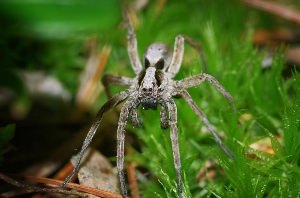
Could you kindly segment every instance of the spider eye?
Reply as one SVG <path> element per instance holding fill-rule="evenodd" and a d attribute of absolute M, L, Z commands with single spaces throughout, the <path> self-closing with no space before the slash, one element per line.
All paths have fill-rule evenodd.
<path fill-rule="evenodd" d="M 148 59 L 146 57 L 145 59 L 145 63 L 144 61 L 145 67 L 146 68 L 148 68 L 150 65 L 150 63 Z"/>
<path fill-rule="evenodd" d="M 164 67 L 164 62 L 165 64 L 164 59 L 160 59 L 155 65 L 156 69 L 163 69 Z"/>

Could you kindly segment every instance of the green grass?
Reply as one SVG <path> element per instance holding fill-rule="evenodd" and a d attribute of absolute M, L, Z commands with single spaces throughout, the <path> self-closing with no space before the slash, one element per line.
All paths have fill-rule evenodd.
<path fill-rule="evenodd" d="M 266 51 L 257 49 L 252 45 L 251 38 L 255 26 L 251 20 L 251 14 L 258 14 L 250 11 L 236 3 L 230 4 L 224 1 L 212 2 L 203 1 L 199 2 L 189 1 L 189 3 L 169 2 L 168 6 L 158 15 L 153 16 L 153 12 L 150 8 L 144 15 L 140 15 L 142 23 L 138 28 L 137 33 L 141 48 L 145 49 L 148 44 L 155 41 L 163 41 L 172 45 L 176 34 L 187 34 L 197 39 L 202 44 L 207 61 L 207 72 L 216 77 L 232 95 L 235 101 L 237 113 L 232 112 L 228 103 L 219 93 L 206 83 L 196 88 L 189 90 L 197 104 L 205 113 L 218 132 L 224 132 L 227 138 L 225 142 L 236 155 L 236 160 L 230 160 L 215 143 L 210 135 L 204 132 L 203 124 L 183 100 L 177 100 L 181 159 L 182 163 L 182 172 L 186 197 L 299 197 L 300 181 L 299 154 L 300 150 L 299 117 L 299 74 L 295 71 L 292 77 L 283 80 L 282 73 L 284 67 L 283 50 L 279 50 L 274 55 L 272 64 L 269 68 L 263 69 L 262 64 Z M 153 197 L 153 192 L 158 197 L 177 197 L 176 179 L 168 130 L 161 130 L 159 126 L 159 111 L 140 111 L 146 128 L 137 130 L 135 134 L 139 137 L 142 148 L 142 153 L 136 153 L 135 161 L 150 172 L 150 176 L 141 185 L 142 197 Z M 196 54 L 191 48 L 187 47 L 183 66 L 176 79 L 180 79 L 204 71 Z M 212 159 L 217 163 L 216 172 L 225 172 L 215 180 L 198 183 L 196 179 L 197 174 L 207 159 Z M 247 156 L 250 144 L 266 137 L 271 138 L 275 156 L 256 151 L 256 155 L 261 159 L 252 159 Z M 239 118 L 246 113 L 252 115 L 252 119 L 243 124 L 239 124 Z M 283 142 L 277 142 L 276 136 L 283 136 Z"/>
<path fill-rule="evenodd" d="M 284 49 L 278 49 L 274 55 L 271 66 L 267 68 L 262 68 L 262 62 L 267 52 L 263 49 L 259 49 L 253 46 L 251 38 L 256 27 L 270 27 L 278 25 L 278 21 L 271 17 L 243 6 L 240 2 L 221 0 L 217 1 L 193 0 L 183 1 L 177 0 L 168 2 L 161 12 L 156 12 L 155 3 L 150 3 L 149 8 L 138 14 L 140 24 L 136 29 L 141 57 L 147 46 L 153 42 L 166 42 L 171 48 L 177 34 L 187 34 L 201 43 L 205 54 L 207 65 L 207 72 L 217 78 L 226 89 L 230 92 L 234 99 L 237 112 L 234 113 L 225 99 L 207 83 L 189 90 L 197 105 L 201 108 L 215 128 L 217 132 L 224 133 L 225 138 L 224 142 L 236 155 L 235 160 L 229 159 L 217 145 L 206 131 L 203 124 L 185 102 L 181 99 L 177 99 L 179 136 L 185 197 L 243 197 L 248 198 L 259 197 L 300 197 L 300 135 L 299 131 L 300 99 L 300 76 L 296 70 L 291 71 L 291 76 L 284 78 L 282 73 L 285 68 L 284 61 Z M 38 38 L 51 38 L 43 42 L 46 57 L 39 57 L 34 60 L 28 59 L 25 68 L 40 68 L 42 64 L 51 74 L 57 76 L 74 94 L 76 89 L 78 81 L 71 80 L 79 76 L 84 60 L 78 55 L 83 48 L 78 47 L 85 41 L 85 37 L 96 33 L 100 35 L 101 43 L 112 43 L 113 48 L 106 72 L 122 75 L 133 76 L 127 55 L 125 43 L 125 30 L 115 28 L 115 22 L 120 18 L 120 14 L 103 15 L 99 12 L 99 16 L 90 16 L 99 19 L 100 30 L 95 31 L 95 25 L 99 22 L 93 21 L 82 28 L 86 31 L 79 31 L 69 20 L 65 21 L 66 29 L 62 34 L 57 36 L 59 29 L 54 29 L 54 33 L 44 32 L 39 28 L 41 21 L 27 17 L 35 25 L 33 31 Z M 141 168 L 147 171 L 147 176 L 140 181 L 139 185 L 142 197 L 177 197 L 176 179 L 169 136 L 169 130 L 160 129 L 159 111 L 147 111 L 139 110 L 140 116 L 143 120 L 144 128 L 140 129 L 134 129 L 129 127 L 138 138 L 141 148 L 141 152 L 135 151 L 133 156 L 128 160 L 134 161 Z M 198 55 L 191 47 L 186 46 L 183 65 L 176 79 L 181 79 L 185 77 L 200 73 L 204 70 Z M 274 155 L 253 151 L 259 159 L 248 158 L 249 145 L 266 137 L 271 139 Z M 199 171 L 208 159 L 212 159 L 216 164 L 217 178 L 199 183 L 196 178 Z M 243 114 L 251 114 L 251 119 L 241 123 L 240 119 Z M 106 9 L 111 9 L 113 13 L 117 13 L 119 8 L 114 9 L 110 3 Z M 105 97 L 99 99 L 99 104 L 103 104 Z M 110 25 L 100 22 L 108 19 Z M 282 142 L 278 141 L 275 137 L 282 137 Z M 54 18 L 41 18 L 46 21 Z M 80 23 L 84 24 L 84 18 Z"/>

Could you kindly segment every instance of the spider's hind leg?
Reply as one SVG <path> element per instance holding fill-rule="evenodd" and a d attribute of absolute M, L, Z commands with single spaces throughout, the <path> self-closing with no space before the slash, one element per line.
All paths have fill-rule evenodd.
<path fill-rule="evenodd" d="M 206 116 L 195 103 L 192 99 L 189 93 L 185 90 L 184 89 L 181 93 L 181 94 L 185 100 L 189 105 L 192 109 L 204 123 L 206 127 L 213 137 L 216 142 L 227 155 L 233 159 L 235 158 L 235 156 L 233 152 L 225 145 L 223 143 L 221 139 L 220 139 L 210 123 L 209 122 Z"/>
<path fill-rule="evenodd" d="M 196 86 L 200 84 L 205 81 L 207 81 L 219 92 L 227 99 L 231 106 L 234 112 L 236 112 L 236 110 L 234 104 L 233 98 L 230 94 L 230 93 L 226 91 L 224 87 L 212 76 L 208 74 L 204 73 L 193 76 L 185 78 L 181 80 L 177 81 L 177 84 L 180 89 L 185 89 Z"/>

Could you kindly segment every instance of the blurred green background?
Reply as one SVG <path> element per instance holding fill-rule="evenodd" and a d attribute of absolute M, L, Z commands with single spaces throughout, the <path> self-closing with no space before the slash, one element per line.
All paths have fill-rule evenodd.
<path fill-rule="evenodd" d="M 300 46 L 299 26 L 246 5 L 243 1 L 163 0 L 145 1 L 127 1 L 131 8 L 138 41 L 139 53 L 141 58 L 147 46 L 153 42 L 165 42 L 172 48 L 175 37 L 179 34 L 186 34 L 198 41 L 203 48 L 207 64 L 206 72 L 216 77 L 232 95 L 238 112 L 233 114 L 228 103 L 219 93 L 206 83 L 189 91 L 198 105 L 206 115 L 224 141 L 236 155 L 236 160 L 231 160 L 221 151 L 207 132 L 203 124 L 183 100 L 177 99 L 181 155 L 184 183 L 185 197 L 300 197 L 300 103 L 299 52 L 292 57 L 292 52 Z M 55 160 L 58 168 L 44 177 L 51 177 L 75 152 L 80 146 L 96 112 L 106 100 L 100 80 L 103 73 L 109 73 L 133 77 L 133 72 L 130 67 L 126 49 L 126 34 L 122 22 L 120 0 L 51 1 L 33 0 L 2 0 L 0 4 L 0 126 L 0 166 L 2 171 L 22 173 L 42 161 Z M 125 159 L 136 164 L 139 174 L 138 181 L 141 197 L 177 197 L 176 181 L 168 130 L 160 130 L 159 111 L 138 111 L 145 126 L 139 130 L 128 124 L 127 145 L 134 153 Z M 105 116 L 94 143 L 114 164 L 116 151 L 115 134 L 118 112 L 112 111 Z M 205 70 L 196 51 L 190 47 L 186 46 L 183 64 L 176 80 L 203 72 Z M 300 10 L 300 1 L 276 1 L 296 10 Z M 115 88 L 115 94 L 122 88 Z M 57 155 L 56 150 L 64 151 Z"/>

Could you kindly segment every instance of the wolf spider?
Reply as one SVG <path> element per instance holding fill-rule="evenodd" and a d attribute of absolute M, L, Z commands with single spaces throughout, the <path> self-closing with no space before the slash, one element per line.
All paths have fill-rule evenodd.
<path fill-rule="evenodd" d="M 173 79 L 180 69 L 184 52 L 184 43 L 185 41 L 199 52 L 201 57 L 203 58 L 200 46 L 193 40 L 189 37 L 181 35 L 176 36 L 173 53 L 171 53 L 165 44 L 157 43 L 151 44 L 147 49 L 144 56 L 144 68 L 138 56 L 137 41 L 136 36 L 129 18 L 127 11 L 123 11 L 123 16 L 127 31 L 128 53 L 131 65 L 136 75 L 134 78 L 111 75 L 105 75 L 102 80 L 106 92 L 110 99 L 101 107 L 97 114 L 96 118 L 89 131 L 84 141 L 74 168 L 72 173 L 65 179 L 63 186 L 65 186 L 79 169 L 81 159 L 96 132 L 104 113 L 124 101 L 125 101 L 121 109 L 117 131 L 117 167 L 122 196 L 126 198 L 127 192 L 124 171 L 124 152 L 125 126 L 129 118 L 133 125 L 139 127 L 141 124 L 138 118 L 137 109 L 141 105 L 143 109 L 156 109 L 157 105 L 161 105 L 160 118 L 161 128 L 166 128 L 170 127 L 170 135 L 173 154 L 174 165 L 176 170 L 177 184 L 179 197 L 183 197 L 181 170 L 181 165 L 178 141 L 177 114 L 177 108 L 173 98 L 179 96 L 183 98 L 204 123 L 208 130 L 212 135 L 216 142 L 227 155 L 234 159 L 234 154 L 224 145 L 205 115 L 192 99 L 186 89 L 196 86 L 205 81 L 207 81 L 229 101 L 233 107 L 233 101 L 232 97 L 213 76 L 203 73 L 176 81 Z M 112 98 L 109 88 L 109 84 L 120 85 L 128 88 Z"/>

